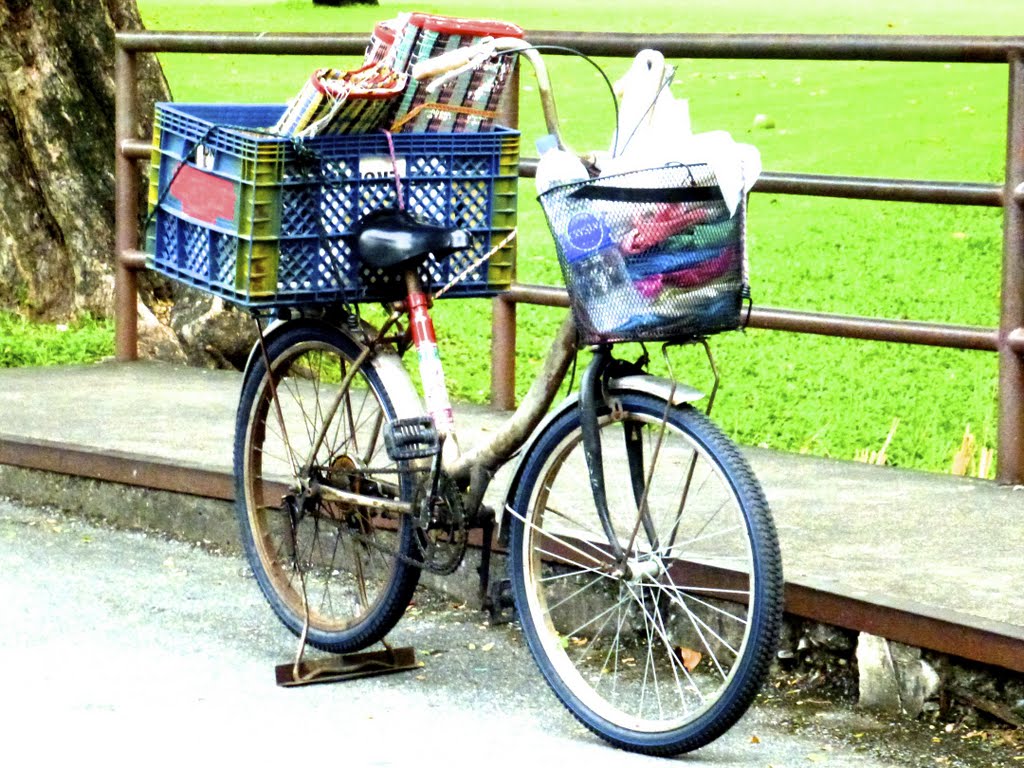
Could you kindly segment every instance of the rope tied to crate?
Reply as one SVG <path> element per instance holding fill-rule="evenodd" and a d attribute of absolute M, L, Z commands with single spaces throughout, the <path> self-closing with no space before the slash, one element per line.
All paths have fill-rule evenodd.
<path fill-rule="evenodd" d="M 485 262 L 504 248 L 514 241 L 517 236 L 518 228 L 513 228 L 511 232 L 497 245 L 480 256 L 464 268 L 438 291 L 433 294 L 434 299 L 439 298 L 450 289 L 467 277 Z"/>
<path fill-rule="evenodd" d="M 390 158 L 394 174 L 394 179 L 397 197 L 397 203 L 399 211 L 404 211 L 405 207 L 400 175 L 392 133 L 386 129 L 382 129 L 382 132 L 385 136 L 388 145 Z"/>
<path fill-rule="evenodd" d="M 156 200 L 150 202 L 150 206 L 142 226 L 142 232 L 147 232 L 154 219 L 160 206 L 165 200 L 176 180 L 187 162 L 198 162 L 197 154 L 200 147 L 205 145 L 210 136 L 216 129 L 217 125 L 210 125 L 201 136 L 188 146 L 187 150 L 179 161 L 166 185 L 160 191 Z"/>

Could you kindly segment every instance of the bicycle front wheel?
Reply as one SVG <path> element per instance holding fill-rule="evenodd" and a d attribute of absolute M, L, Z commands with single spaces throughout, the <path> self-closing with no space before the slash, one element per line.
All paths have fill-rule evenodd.
<path fill-rule="evenodd" d="M 668 408 L 664 400 L 629 391 L 615 396 L 619 407 L 598 411 L 609 516 L 603 520 L 592 498 L 577 411 L 573 408 L 556 418 L 528 453 L 511 513 L 511 568 L 516 604 L 528 644 L 544 676 L 562 703 L 588 728 L 618 747 L 649 754 L 670 755 L 699 748 L 724 733 L 749 707 L 767 672 L 776 646 L 782 613 L 782 570 L 777 538 L 765 498 L 749 467 L 734 445 L 707 419 L 688 405 Z"/>
<path fill-rule="evenodd" d="M 361 350 L 345 333 L 328 326 L 297 322 L 272 339 L 267 349 L 270 371 L 261 356 L 245 381 L 236 421 L 235 453 L 236 509 L 247 559 L 268 602 L 282 622 L 297 635 L 306 628 L 308 644 L 336 653 L 353 651 L 379 640 L 398 622 L 410 600 L 419 578 L 414 526 L 408 515 L 348 502 L 327 501 L 318 487 L 327 486 L 385 500 L 409 500 L 413 494 L 412 479 L 404 468 L 389 459 L 383 441 L 384 426 L 395 418 L 393 403 L 369 360 L 363 363 L 344 392 L 340 388 Z"/>

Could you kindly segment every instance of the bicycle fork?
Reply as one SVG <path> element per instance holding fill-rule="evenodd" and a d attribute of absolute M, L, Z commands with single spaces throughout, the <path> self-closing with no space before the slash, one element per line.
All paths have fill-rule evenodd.
<path fill-rule="evenodd" d="M 597 410 L 606 400 L 604 388 L 605 376 L 613 360 L 608 347 L 597 347 L 581 379 L 578 409 L 585 457 L 591 491 L 599 519 L 615 560 L 621 566 L 627 566 L 629 554 L 633 549 L 637 535 L 642 526 L 652 548 L 657 550 L 659 543 L 647 501 L 650 473 L 657 461 L 661 440 L 656 444 L 648 472 L 644 470 L 644 449 L 640 425 L 624 421 L 624 441 L 631 488 L 637 511 L 637 517 L 625 549 L 617 536 L 608 502 L 604 477 L 604 464 Z M 614 417 L 616 410 L 613 403 L 609 403 Z"/>

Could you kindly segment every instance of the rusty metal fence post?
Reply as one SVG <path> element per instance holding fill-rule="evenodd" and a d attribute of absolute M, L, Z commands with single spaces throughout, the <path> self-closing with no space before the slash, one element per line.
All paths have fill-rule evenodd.
<path fill-rule="evenodd" d="M 491 374 L 491 406 L 499 410 L 511 410 L 515 408 L 515 367 L 517 310 L 516 303 L 507 296 L 497 296 L 492 301 Z M 503 96 L 499 113 L 499 122 L 507 127 L 519 128 L 520 65 L 517 61 Z M 512 281 L 516 281 L 514 271 Z"/>
<path fill-rule="evenodd" d="M 126 252 L 137 247 L 139 183 L 138 170 L 134 160 L 125 154 L 124 143 L 134 138 L 137 122 L 137 78 L 136 53 L 116 44 L 115 61 L 115 141 L 116 145 L 115 178 L 115 298 L 114 302 L 116 359 L 120 361 L 129 361 L 137 359 L 137 282 L 135 270 L 129 267 L 124 256 Z"/>
<path fill-rule="evenodd" d="M 1006 171 L 1003 199 L 1004 217 L 1001 304 L 999 346 L 999 411 L 997 481 L 1004 483 L 1024 483 L 1024 359 L 1012 342 L 1011 334 L 1024 326 L 1024 199 L 1024 91 L 1024 54 L 1019 50 L 1009 54 L 1007 141 Z"/>

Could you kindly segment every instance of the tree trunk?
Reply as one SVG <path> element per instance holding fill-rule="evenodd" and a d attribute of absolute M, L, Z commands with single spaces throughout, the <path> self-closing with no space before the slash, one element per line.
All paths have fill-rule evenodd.
<path fill-rule="evenodd" d="M 85 313 L 108 318 L 112 312 L 115 263 L 114 216 L 115 87 L 114 74 L 114 31 L 143 28 L 135 0 L 6 0 L 0 7 L 0 308 L 17 311 L 39 320 L 64 320 Z M 221 302 L 148 272 L 140 278 L 139 354 L 217 367 L 241 364 L 254 336 L 245 314 L 232 311 Z M 135 135 L 150 136 L 154 101 L 170 99 L 167 84 L 154 55 L 137 56 L 140 125 Z M 146 211 L 144 197 L 140 197 L 140 210 Z M 141 164 L 141 176 L 149 170 Z"/>
<path fill-rule="evenodd" d="M 112 305 L 114 255 L 112 226 L 114 206 L 114 90 L 113 65 L 115 29 L 140 27 L 135 0 L 9 0 L 0 7 L 0 306 L 45 319 L 63 319 L 84 312 L 107 317 Z M 167 87 L 155 58 L 140 62 L 140 92 L 148 104 L 167 95 Z"/>

